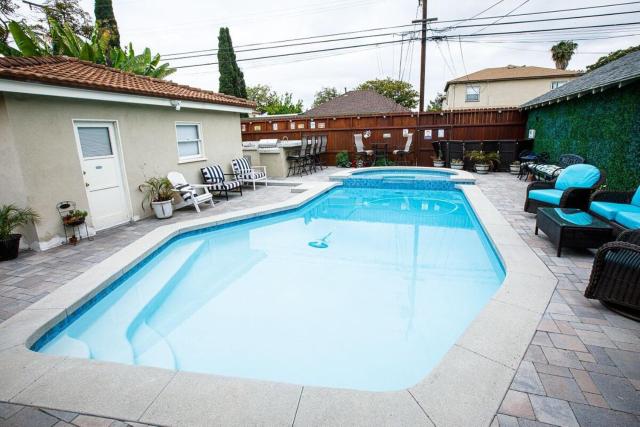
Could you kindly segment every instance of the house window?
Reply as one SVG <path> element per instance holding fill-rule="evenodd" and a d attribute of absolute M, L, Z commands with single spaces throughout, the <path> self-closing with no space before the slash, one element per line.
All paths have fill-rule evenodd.
<path fill-rule="evenodd" d="M 305 124 L 303 123 L 299 123 L 297 126 L 298 129 L 303 129 L 305 128 Z"/>
<path fill-rule="evenodd" d="M 278 131 L 278 123 L 273 123 L 272 126 L 272 130 L 276 131 L 277 129 Z"/>
<path fill-rule="evenodd" d="M 551 89 L 555 89 L 560 87 L 566 84 L 568 82 L 566 81 L 553 81 L 551 84 Z"/>
<path fill-rule="evenodd" d="M 204 157 L 203 153 L 202 144 L 200 124 L 196 123 L 181 123 L 176 125 L 177 140 L 179 159 L 184 160 L 198 159 Z"/>
<path fill-rule="evenodd" d="M 468 85 L 470 86 L 466 86 L 466 92 L 465 101 L 468 102 L 479 102 L 480 87 L 476 85 Z"/>
<path fill-rule="evenodd" d="M 296 125 L 295 122 L 290 122 L 290 128 L 291 130 L 295 130 L 296 129 Z"/>

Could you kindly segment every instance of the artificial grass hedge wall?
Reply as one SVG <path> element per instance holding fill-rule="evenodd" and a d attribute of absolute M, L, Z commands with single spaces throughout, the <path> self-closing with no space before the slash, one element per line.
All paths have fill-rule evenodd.
<path fill-rule="evenodd" d="M 620 88 L 609 89 L 595 95 L 587 95 L 580 98 L 551 105 L 529 111 L 527 125 L 528 129 L 536 129 L 534 148 L 536 152 L 548 152 L 553 161 L 557 161 L 561 154 L 577 154 L 585 158 L 587 162 L 605 170 L 607 174 L 607 189 L 616 190 L 633 190 L 640 185 L 640 82 Z"/>

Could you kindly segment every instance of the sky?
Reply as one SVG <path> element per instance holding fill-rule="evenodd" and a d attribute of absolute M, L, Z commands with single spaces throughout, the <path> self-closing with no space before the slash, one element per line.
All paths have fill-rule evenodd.
<path fill-rule="evenodd" d="M 235 46 L 382 27 L 409 24 L 418 14 L 418 0 L 181 0 L 112 0 L 123 44 L 131 41 L 136 48 L 150 47 L 154 53 L 168 54 L 216 48 L 218 31 L 221 26 L 228 26 Z M 580 45 L 570 64 L 569 69 L 582 69 L 610 51 L 640 44 L 640 24 L 621 27 L 545 33 L 475 37 L 428 43 L 426 61 L 426 100 L 430 99 L 443 90 L 448 80 L 485 68 L 505 66 L 510 64 L 555 67 L 548 49 L 559 39 L 601 38 L 597 40 L 575 40 Z M 390 77 L 401 78 L 419 87 L 420 61 L 419 41 L 400 43 L 282 58 L 239 62 L 248 85 L 265 84 L 280 92 L 290 92 L 308 108 L 312 103 L 315 94 L 321 87 L 332 86 L 340 90 L 351 89 L 367 79 Z M 622 3 L 630 0 L 567 0 L 555 2 L 535 0 L 428 0 L 428 15 L 442 21 L 469 18 L 492 5 L 497 4 L 479 17 L 493 16 Z M 442 34 L 461 35 L 523 30 L 534 28 L 558 28 L 640 21 L 640 12 L 622 15 L 533 23 L 450 29 Z M 392 33 L 383 37 L 237 53 L 238 58 L 244 58 L 354 44 L 365 44 L 381 41 L 402 40 L 402 31 L 412 31 L 413 26 L 377 32 Z M 212 90 L 218 90 L 217 65 L 181 69 L 168 78 L 176 82 Z M 626 11 L 640 11 L 640 3 L 622 6 L 542 15 L 504 18 L 501 22 L 588 15 Z M 215 62 L 215 55 L 168 61 L 174 66 Z M 498 18 L 458 23 L 464 25 L 493 23 Z M 93 14 L 93 0 L 80 0 L 84 8 Z M 435 23 L 431 27 L 442 30 L 457 23 Z"/>

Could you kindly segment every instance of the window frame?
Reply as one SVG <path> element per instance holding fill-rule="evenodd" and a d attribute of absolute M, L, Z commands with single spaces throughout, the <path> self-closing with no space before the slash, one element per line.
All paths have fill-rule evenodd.
<path fill-rule="evenodd" d="M 469 85 L 465 85 L 465 102 L 480 102 L 480 85 L 468 84 Z M 474 95 L 478 98 L 474 99 L 470 99 L 469 97 L 471 95 L 467 92 L 472 88 L 477 88 L 477 93 Z M 475 94 L 470 94 L 473 95 Z"/>
<path fill-rule="evenodd" d="M 552 81 L 551 84 L 551 89 L 553 90 L 561 87 L 568 83 L 568 80 L 560 80 L 556 81 Z M 554 86 L 555 84 L 555 88 Z"/>
<path fill-rule="evenodd" d="M 175 121 L 176 142 L 176 146 L 178 157 L 178 163 L 184 163 L 207 160 L 205 155 L 204 148 L 204 139 L 202 129 L 202 122 L 195 122 Z M 180 142 L 192 142 L 195 140 L 180 140 L 178 134 L 178 126 L 196 126 L 198 137 L 197 141 L 198 143 L 198 154 L 190 156 L 181 156 L 180 151 Z"/>

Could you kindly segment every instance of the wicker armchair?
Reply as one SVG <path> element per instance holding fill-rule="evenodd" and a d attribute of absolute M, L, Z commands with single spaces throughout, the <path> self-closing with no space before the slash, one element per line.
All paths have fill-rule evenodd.
<path fill-rule="evenodd" d="M 596 183 L 590 187 L 585 188 L 577 187 L 568 188 L 564 190 L 558 205 L 555 205 L 542 201 L 529 198 L 529 193 L 534 190 L 555 189 L 557 178 L 551 181 L 546 182 L 542 181 L 535 181 L 530 183 L 527 188 L 527 196 L 524 207 L 525 212 L 536 213 L 539 207 L 577 208 L 586 211 L 589 205 L 592 192 L 606 182 L 606 173 L 600 169 L 600 177 Z"/>
<path fill-rule="evenodd" d="M 640 321 L 640 230 L 622 232 L 616 241 L 605 244 L 596 253 L 590 280 L 584 295 L 590 299 L 597 299 L 610 309 L 627 317 Z"/>

